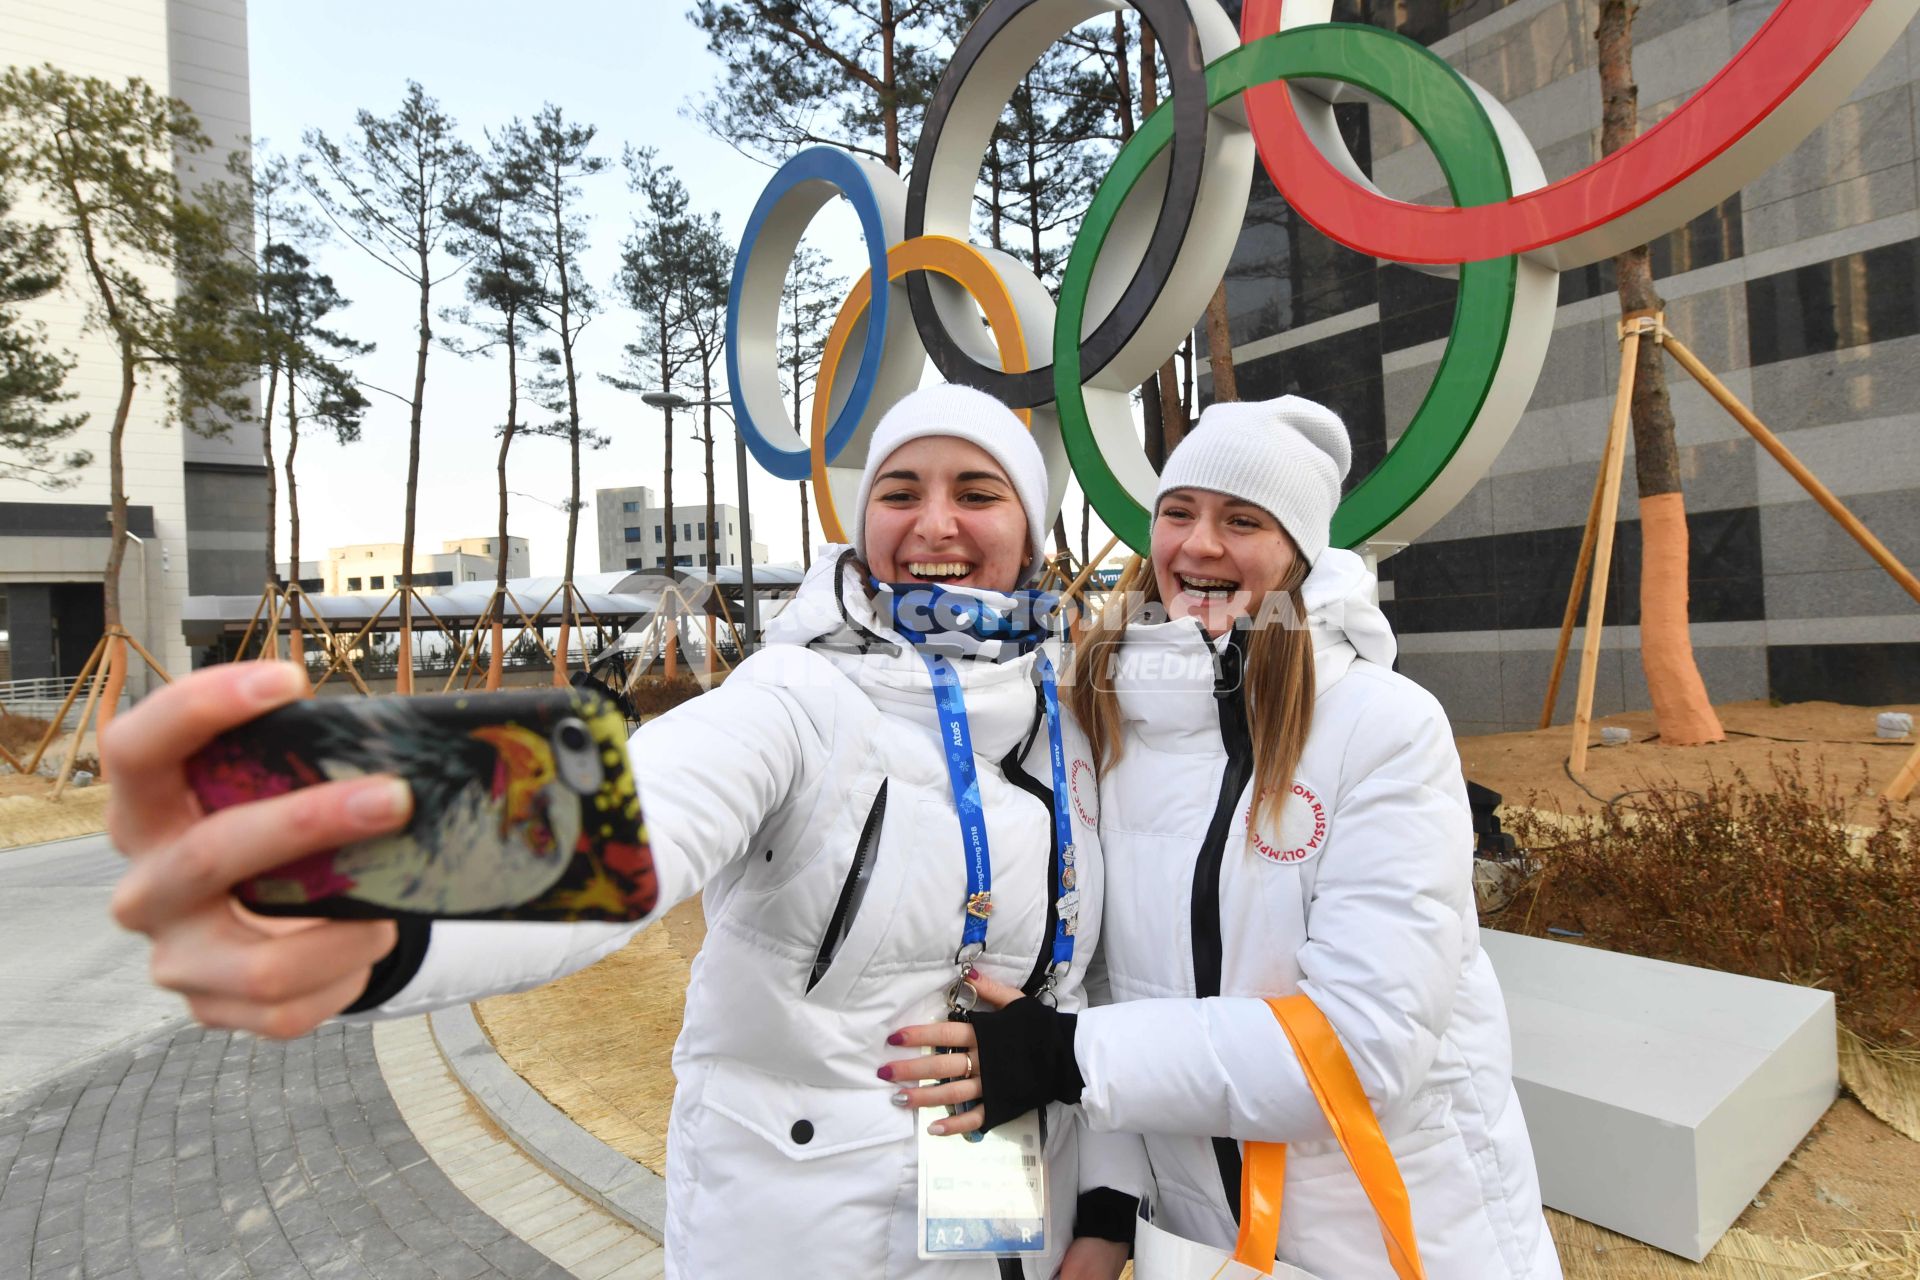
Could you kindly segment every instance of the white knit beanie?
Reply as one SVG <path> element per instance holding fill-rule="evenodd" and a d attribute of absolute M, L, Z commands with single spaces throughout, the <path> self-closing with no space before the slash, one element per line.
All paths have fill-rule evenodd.
<path fill-rule="evenodd" d="M 1315 402 L 1291 395 L 1268 401 L 1216 403 L 1204 409 L 1194 429 L 1178 444 L 1162 471 L 1154 502 L 1175 489 L 1198 488 L 1252 502 L 1274 516 L 1295 542 L 1310 566 L 1328 546 L 1330 522 L 1341 496 L 1341 484 L 1351 466 L 1351 445 L 1345 426 L 1334 412 Z"/>
<path fill-rule="evenodd" d="M 971 442 L 989 454 L 1005 472 L 1027 517 L 1030 558 L 1021 583 L 1033 580 L 1044 566 L 1044 546 L 1048 480 L 1045 461 L 1029 430 L 1009 408 L 983 391 L 955 384 L 939 384 L 915 390 L 894 404 L 874 427 L 854 511 L 854 546 L 863 560 L 867 559 L 865 516 L 872 487 L 883 463 L 902 446 L 924 437 L 949 436 Z"/>

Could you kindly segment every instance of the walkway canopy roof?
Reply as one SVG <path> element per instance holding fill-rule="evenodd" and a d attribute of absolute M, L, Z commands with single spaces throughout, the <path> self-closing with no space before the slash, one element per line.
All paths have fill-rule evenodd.
<path fill-rule="evenodd" d="M 636 570 L 575 575 L 574 584 L 582 606 L 606 624 L 624 628 L 657 612 L 667 581 L 660 572 Z M 373 620 L 373 631 L 396 631 L 400 623 L 399 599 L 390 592 L 346 594 L 301 594 L 302 609 L 321 618 L 333 632 L 356 632 Z M 189 645 L 217 644 L 222 635 L 241 635 L 261 612 L 260 595 L 190 596 L 183 603 L 182 630 Z M 493 582 L 466 582 L 417 594 L 413 620 L 415 630 L 434 629 L 437 621 L 456 631 L 475 626 L 485 612 L 494 592 Z M 544 627 L 557 627 L 561 624 L 560 576 L 509 579 L 507 622 L 519 623 L 515 608 Z M 791 595 L 805 572 L 795 565 L 760 565 L 754 568 L 756 597 Z M 740 566 L 717 567 L 714 584 L 737 618 L 743 597 Z M 681 593 L 696 605 L 707 582 L 704 573 L 679 572 L 672 578 Z"/>

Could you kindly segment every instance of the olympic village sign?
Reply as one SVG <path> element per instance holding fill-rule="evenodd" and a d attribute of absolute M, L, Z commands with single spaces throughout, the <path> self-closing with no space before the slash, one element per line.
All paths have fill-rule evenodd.
<path fill-rule="evenodd" d="M 1487 471 L 1529 403 L 1554 325 L 1558 272 L 1611 257 L 1684 224 L 1757 177 L 1838 107 L 1905 30 L 1920 0 L 1787 0 L 1706 86 L 1629 146 L 1551 185 L 1522 129 L 1499 102 L 1416 42 L 1375 27 L 1328 23 L 1333 0 L 1246 0 L 1239 33 L 1214 0 L 1132 0 L 1168 57 L 1171 94 L 1119 151 L 1072 243 L 1058 301 L 1011 255 L 968 243 L 973 191 L 990 135 L 1015 87 L 1048 45 L 1082 22 L 1118 7 L 1109 0 L 993 0 L 965 34 L 927 112 L 909 178 L 833 147 L 803 149 L 776 172 L 748 220 L 733 276 L 725 351 L 741 429 L 758 462 L 781 479 L 814 479 L 823 531 L 837 541 L 877 417 L 920 382 L 928 358 L 946 380 L 983 388 L 1022 412 L 1049 459 L 1049 523 L 1063 498 L 1069 464 L 1101 518 L 1135 550 L 1146 550 L 1155 475 L 1135 431 L 1128 398 L 1194 327 L 1225 270 L 1244 216 L 1256 157 L 1294 210 L 1337 243 L 1378 258 L 1458 278 L 1454 325 L 1430 389 L 1403 436 L 1339 506 L 1332 542 L 1388 555 L 1432 527 Z M 778 378 L 778 315 L 786 272 L 811 217 L 837 194 L 857 211 L 870 263 L 829 330 L 808 430 L 789 419 Z M 1399 110 L 1423 136 L 1445 174 L 1454 206 L 1421 206 L 1390 199 L 1371 184 L 1342 141 L 1331 105 L 1349 90 L 1365 91 Z"/>

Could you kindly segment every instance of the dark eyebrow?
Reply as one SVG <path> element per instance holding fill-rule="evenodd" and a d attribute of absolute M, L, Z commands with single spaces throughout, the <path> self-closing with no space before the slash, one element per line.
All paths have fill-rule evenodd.
<path fill-rule="evenodd" d="M 960 473 L 957 477 L 958 482 L 966 482 L 989 481 L 1005 484 L 1011 483 L 999 473 L 988 471 L 968 471 Z"/>
<path fill-rule="evenodd" d="M 1265 509 L 1252 501 L 1231 497 L 1225 499 L 1224 505 L 1230 507 L 1251 509 L 1264 513 Z"/>
<path fill-rule="evenodd" d="M 915 472 L 904 470 L 896 470 L 883 473 L 877 477 L 875 481 L 894 480 L 900 480 L 912 483 L 919 483 L 919 476 Z"/>

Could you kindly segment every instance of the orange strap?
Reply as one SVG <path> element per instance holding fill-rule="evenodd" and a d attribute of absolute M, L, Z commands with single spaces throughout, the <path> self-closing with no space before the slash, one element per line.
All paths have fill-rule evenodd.
<path fill-rule="evenodd" d="M 1330 1023 L 1306 995 L 1267 999 L 1267 1003 L 1289 1039 L 1307 1081 L 1377 1215 L 1389 1259 L 1399 1280 L 1426 1280 L 1419 1257 L 1407 1190 L 1365 1092 Z M 1285 1143 L 1244 1143 L 1241 1222 L 1234 1259 L 1267 1274 L 1276 1255 L 1285 1165 Z"/>

